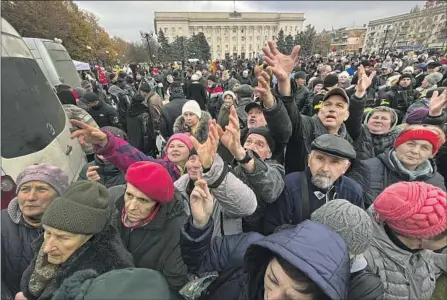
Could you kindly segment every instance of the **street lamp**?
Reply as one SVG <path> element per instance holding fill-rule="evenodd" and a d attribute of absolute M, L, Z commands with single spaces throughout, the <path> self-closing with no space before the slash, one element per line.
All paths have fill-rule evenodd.
<path fill-rule="evenodd" d="M 146 40 L 149 54 L 149 58 L 152 62 L 152 57 L 156 55 L 152 55 L 152 51 L 150 41 L 154 36 L 154 33 L 152 32 L 149 33 L 140 31 L 140 36 Z"/>
<path fill-rule="evenodd" d="M 386 40 L 389 32 L 393 30 L 393 26 L 392 25 L 388 25 L 384 31 L 385 33 L 385 35 L 382 46 L 382 53 L 386 52 L 385 51 L 385 48 L 384 50 L 385 46 Z"/>

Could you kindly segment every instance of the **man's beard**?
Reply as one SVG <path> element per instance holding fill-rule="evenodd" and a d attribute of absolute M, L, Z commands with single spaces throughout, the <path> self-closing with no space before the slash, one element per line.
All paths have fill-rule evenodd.
<path fill-rule="evenodd" d="M 321 189 L 326 190 L 330 188 L 333 184 L 333 182 L 329 174 L 323 173 L 316 173 L 316 174 L 312 176 L 311 180 L 312 184 Z"/>

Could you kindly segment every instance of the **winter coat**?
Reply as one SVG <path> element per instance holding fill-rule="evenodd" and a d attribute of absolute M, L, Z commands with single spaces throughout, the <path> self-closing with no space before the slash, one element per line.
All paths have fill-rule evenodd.
<path fill-rule="evenodd" d="M 170 102 L 166 104 L 162 107 L 162 111 L 160 127 L 160 131 L 163 137 L 167 140 L 173 133 L 174 124 L 178 117 L 182 115 L 182 110 L 183 106 L 188 100 L 184 98 L 176 97 L 171 96 Z"/>
<path fill-rule="evenodd" d="M 131 102 L 131 97 L 128 91 L 122 89 L 116 85 L 112 85 L 109 89 L 109 92 L 114 100 L 118 105 L 118 118 L 119 122 L 122 128 L 126 133 L 127 129 L 127 124 L 126 122 L 127 112 L 130 106 Z M 104 127 L 102 126 L 100 125 L 100 127 Z"/>
<path fill-rule="evenodd" d="M 124 199 L 125 185 L 110 188 L 111 197 L 111 201 L 115 203 L 116 209 L 113 213 L 112 218 L 112 223 L 118 230 L 125 248 L 132 254 L 136 268 L 146 268 L 158 271 L 165 277 L 170 287 L 175 290 L 179 290 L 187 281 L 187 269 L 183 261 L 180 251 L 179 241 L 180 237 L 180 229 L 186 218 L 183 203 L 180 193 L 177 190 L 172 201 L 161 206 L 152 221 L 141 227 L 132 229 L 123 226 L 121 216 L 124 205 Z"/>
<path fill-rule="evenodd" d="M 263 228 L 263 223 L 266 206 L 276 200 L 284 189 L 284 169 L 282 165 L 278 164 L 274 161 L 270 160 L 263 161 L 258 158 L 257 155 L 253 155 L 254 157 L 255 169 L 253 173 L 248 173 L 240 164 L 231 170 L 233 174 L 251 188 L 256 195 L 257 199 L 257 207 L 255 212 L 250 216 L 243 218 L 243 231 L 246 232 L 254 231 L 258 232 L 262 232 Z"/>
<path fill-rule="evenodd" d="M 326 191 L 321 190 L 312 184 L 310 171 L 306 170 L 305 172 L 296 172 L 286 175 L 284 179 L 285 185 L 283 192 L 277 200 L 271 204 L 267 206 L 264 223 L 264 234 L 271 234 L 279 226 L 285 224 L 298 224 L 306 219 L 310 218 L 310 214 L 329 201 L 336 199 L 345 199 L 353 204 L 363 208 L 364 207 L 362 190 L 359 184 L 352 179 L 343 175 L 335 181 L 332 187 Z M 301 176 L 306 176 L 308 191 L 309 211 L 307 216 L 303 210 L 303 193 L 302 189 Z M 317 197 L 315 193 L 319 193 L 322 197 Z"/>
<path fill-rule="evenodd" d="M 306 221 L 294 228 L 285 229 L 266 237 L 256 233 L 247 233 L 229 236 L 211 238 L 213 229 L 212 220 L 203 230 L 195 229 L 190 219 L 182 228 L 181 245 L 183 258 L 188 267 L 189 273 L 202 274 L 206 272 L 218 272 L 220 276 L 215 281 L 219 281 L 220 285 L 208 288 L 203 299 L 224 300 L 240 300 L 263 299 L 264 289 L 264 275 L 267 267 L 273 255 L 282 257 L 297 268 L 304 271 L 319 287 L 329 299 L 339 300 L 347 298 L 349 279 L 349 259 L 345 242 L 336 234 L 323 225 L 310 221 Z"/>
<path fill-rule="evenodd" d="M 108 223 L 102 231 L 96 234 L 72 254 L 64 263 L 60 265 L 55 277 L 49 283 L 41 295 L 37 298 L 31 294 L 28 288 L 31 276 L 34 270 L 36 261 L 36 255 L 30 264 L 23 274 L 21 281 L 21 290 L 27 300 L 50 300 L 54 294 L 61 286 L 65 279 L 69 278 L 76 272 L 88 269 L 92 269 L 99 274 L 103 274 L 113 270 L 126 268 L 134 266 L 132 257 L 125 249 L 115 228 Z M 37 254 L 44 241 L 43 234 L 33 242 L 33 247 Z"/>
<path fill-rule="evenodd" d="M 103 102 L 101 102 L 96 106 L 92 107 L 88 109 L 88 112 L 95 121 L 99 127 L 112 126 L 120 128 L 120 123 L 117 114 L 116 110 L 111 106 L 110 105 Z"/>
<path fill-rule="evenodd" d="M 280 96 L 276 86 L 275 90 L 277 105 L 285 104 L 292 126 L 292 134 L 289 140 L 295 146 L 291 149 L 287 148 L 285 156 L 285 164 L 287 168 L 286 172 L 289 173 L 304 170 L 306 165 L 308 155 L 311 151 L 310 146 L 314 139 L 323 134 L 329 133 L 326 127 L 325 127 L 317 116 L 310 117 L 300 114 L 294 101 L 294 94 L 295 96 L 297 86 L 295 81 L 291 79 L 292 92 L 292 96 Z M 339 130 L 339 136 L 347 140 L 352 144 L 352 140 L 348 133 L 344 124 L 343 123 Z M 351 101 L 362 101 L 353 95 Z M 350 112 L 350 117 L 356 118 L 356 112 Z"/>
<path fill-rule="evenodd" d="M 1 300 L 12 300 L 20 290 L 20 282 L 23 273 L 33 259 L 34 253 L 31 244 L 43 231 L 42 229 L 29 226 L 23 219 L 19 206 L 17 198 L 14 198 L 9 204 L 7 209 L 1 211 L 1 286 Z"/>
<path fill-rule="evenodd" d="M 234 175 L 230 171 L 221 157 L 217 155 L 209 171 L 203 174 L 203 179 L 207 181 L 210 191 L 215 203 L 212 216 L 215 221 L 213 236 L 219 236 L 235 234 L 242 232 L 242 217 L 249 216 L 255 212 L 257 205 L 257 201 L 256 196 L 252 189 L 250 188 Z M 186 173 L 174 183 L 175 187 L 181 192 L 185 208 L 186 214 L 191 215 L 190 211 L 189 200 L 190 195 L 194 187 L 194 183 Z"/>
<path fill-rule="evenodd" d="M 105 162 L 100 159 L 96 154 L 94 160 L 84 166 L 80 171 L 78 180 L 88 180 L 87 175 L 87 171 L 89 167 L 94 166 L 98 166 L 97 172 L 100 177 L 99 183 L 100 183 L 108 188 L 115 186 L 124 184 L 126 183 L 125 178 L 125 173 L 121 172 L 121 170 L 113 164 L 109 162 Z"/>
<path fill-rule="evenodd" d="M 217 106 L 217 104 L 219 96 L 223 94 L 223 90 L 221 86 L 214 85 L 210 88 L 206 88 L 206 90 L 208 94 L 208 102 L 207 107 L 209 112 L 213 118 L 216 118 L 218 113 Z"/>
<path fill-rule="evenodd" d="M 440 272 L 433 262 L 433 252 L 425 250 L 415 253 L 409 252 L 399 247 L 392 242 L 386 232 L 383 225 L 377 222 L 376 214 L 371 206 L 368 211 L 373 223 L 373 234 L 370 246 L 363 255 L 364 255 L 372 271 L 378 274 L 384 284 L 384 299 L 389 300 L 424 299 L 429 300 L 435 288 L 435 281 Z"/>
<path fill-rule="evenodd" d="M 380 193 L 387 187 L 395 183 L 402 181 L 422 181 L 438 187 L 445 191 L 444 179 L 437 171 L 436 163 L 431 159 L 422 164 L 424 164 L 425 173 L 418 176 L 414 179 L 411 179 L 409 175 L 399 170 L 391 154 L 395 150 L 389 149 L 376 157 L 356 163 L 348 176 L 357 181 L 363 189 L 364 195 L 365 206 L 369 207 Z"/>
<path fill-rule="evenodd" d="M 82 108 L 72 104 L 65 104 L 64 103 L 63 108 L 67 117 L 67 119 L 74 119 L 85 123 L 92 127 L 99 128 L 99 126 L 88 112 Z M 92 154 L 94 153 L 92 144 L 84 143 L 81 146 L 83 150 L 86 155 Z M 70 131 L 74 131 L 78 129 L 73 125 L 71 125 Z"/>
<path fill-rule="evenodd" d="M 134 163 L 140 161 L 149 161 L 157 163 L 162 165 L 168 172 L 173 180 L 174 181 L 178 179 L 182 175 L 179 168 L 173 163 L 166 159 L 156 159 L 143 153 L 129 144 L 124 140 L 120 138 L 116 137 L 111 133 L 106 130 L 104 130 L 108 138 L 108 143 L 105 147 L 101 147 L 95 146 L 95 152 L 99 155 L 103 155 L 106 160 L 120 169 L 124 173 L 126 173 L 128 168 Z"/>
<path fill-rule="evenodd" d="M 203 143 L 208 138 L 208 134 L 209 130 L 208 121 L 211 120 L 211 116 L 208 112 L 204 111 L 202 111 L 200 120 L 195 129 L 190 128 L 189 126 L 185 124 L 185 121 L 183 115 L 181 115 L 175 120 L 173 128 L 173 133 L 189 133 L 193 135 L 199 142 Z"/>
<path fill-rule="evenodd" d="M 294 93 L 294 100 L 297 106 L 299 111 L 302 112 L 303 108 L 304 108 L 308 98 L 309 98 L 310 93 L 309 89 L 305 86 L 297 86 L 297 90 L 295 95 Z"/>
<path fill-rule="evenodd" d="M 385 95 L 385 99 L 382 100 L 381 105 L 390 107 L 396 110 L 399 117 L 399 123 L 401 122 L 407 110 L 416 100 L 420 98 L 420 93 L 414 89 L 408 88 L 403 88 L 397 85 L 391 87 L 390 91 Z"/>
<path fill-rule="evenodd" d="M 239 119 L 241 123 L 239 124 L 243 127 L 247 127 L 247 123 L 248 115 L 246 111 L 245 110 L 246 106 L 251 103 L 254 102 L 253 98 L 249 97 L 246 97 L 238 99 L 236 109 Z"/>
<path fill-rule="evenodd" d="M 252 86 L 253 84 L 252 79 L 249 77 L 241 77 L 240 82 L 241 86 L 242 84 L 246 84 Z"/>
<path fill-rule="evenodd" d="M 189 84 L 187 89 L 186 98 L 189 99 L 197 101 L 202 111 L 206 110 L 207 104 L 207 94 L 204 86 L 197 81 L 193 81 L 193 82 Z"/>
<path fill-rule="evenodd" d="M 162 114 L 163 100 L 155 91 L 151 91 L 147 96 L 147 100 L 144 104 L 149 107 L 154 130 L 157 133 L 161 132 L 160 131 L 161 115 Z"/>
<path fill-rule="evenodd" d="M 149 108 L 141 102 L 138 102 L 133 100 L 133 101 L 128 111 L 127 120 L 127 132 L 128 140 L 130 144 L 144 153 L 153 157 L 157 156 L 158 152 L 156 144 L 156 134 L 153 125 L 151 113 Z"/>

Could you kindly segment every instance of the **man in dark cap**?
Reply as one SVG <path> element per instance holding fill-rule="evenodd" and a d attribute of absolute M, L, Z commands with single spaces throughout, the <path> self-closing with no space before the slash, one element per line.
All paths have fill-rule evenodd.
<path fill-rule="evenodd" d="M 339 198 L 344 199 L 360 207 L 364 208 L 363 197 L 363 191 L 359 184 L 352 179 L 344 176 L 350 165 L 350 161 L 356 158 L 356 153 L 352 145 L 346 140 L 338 136 L 331 134 L 323 134 L 315 139 L 311 145 L 311 151 L 308 157 L 308 168 L 302 172 L 296 172 L 286 175 L 284 180 L 285 187 L 280 197 L 274 202 L 267 207 L 264 222 L 264 226 L 265 234 L 271 234 L 277 226 L 285 224 L 297 224 L 309 218 L 311 213 L 329 201 Z"/>
<path fill-rule="evenodd" d="M 303 71 L 299 71 L 294 74 L 294 79 L 297 84 L 297 91 L 295 95 L 295 102 L 298 107 L 298 111 L 302 111 L 305 105 L 310 93 L 308 88 L 306 86 L 306 80 L 307 74 Z"/>
<path fill-rule="evenodd" d="M 119 122 L 116 110 L 110 105 L 99 99 L 98 95 L 93 92 L 86 92 L 83 97 L 82 101 L 87 103 L 88 108 L 88 112 L 92 117 L 98 125 L 99 127 L 110 126 L 121 127 Z"/>

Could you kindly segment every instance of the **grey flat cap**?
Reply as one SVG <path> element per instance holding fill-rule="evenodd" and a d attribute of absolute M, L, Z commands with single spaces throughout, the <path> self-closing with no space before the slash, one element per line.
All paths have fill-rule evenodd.
<path fill-rule="evenodd" d="M 311 149 L 319 151 L 332 156 L 344 159 L 348 159 L 351 160 L 356 158 L 356 153 L 353 146 L 346 140 L 338 136 L 331 134 L 323 134 L 314 140 L 311 145 Z"/>

